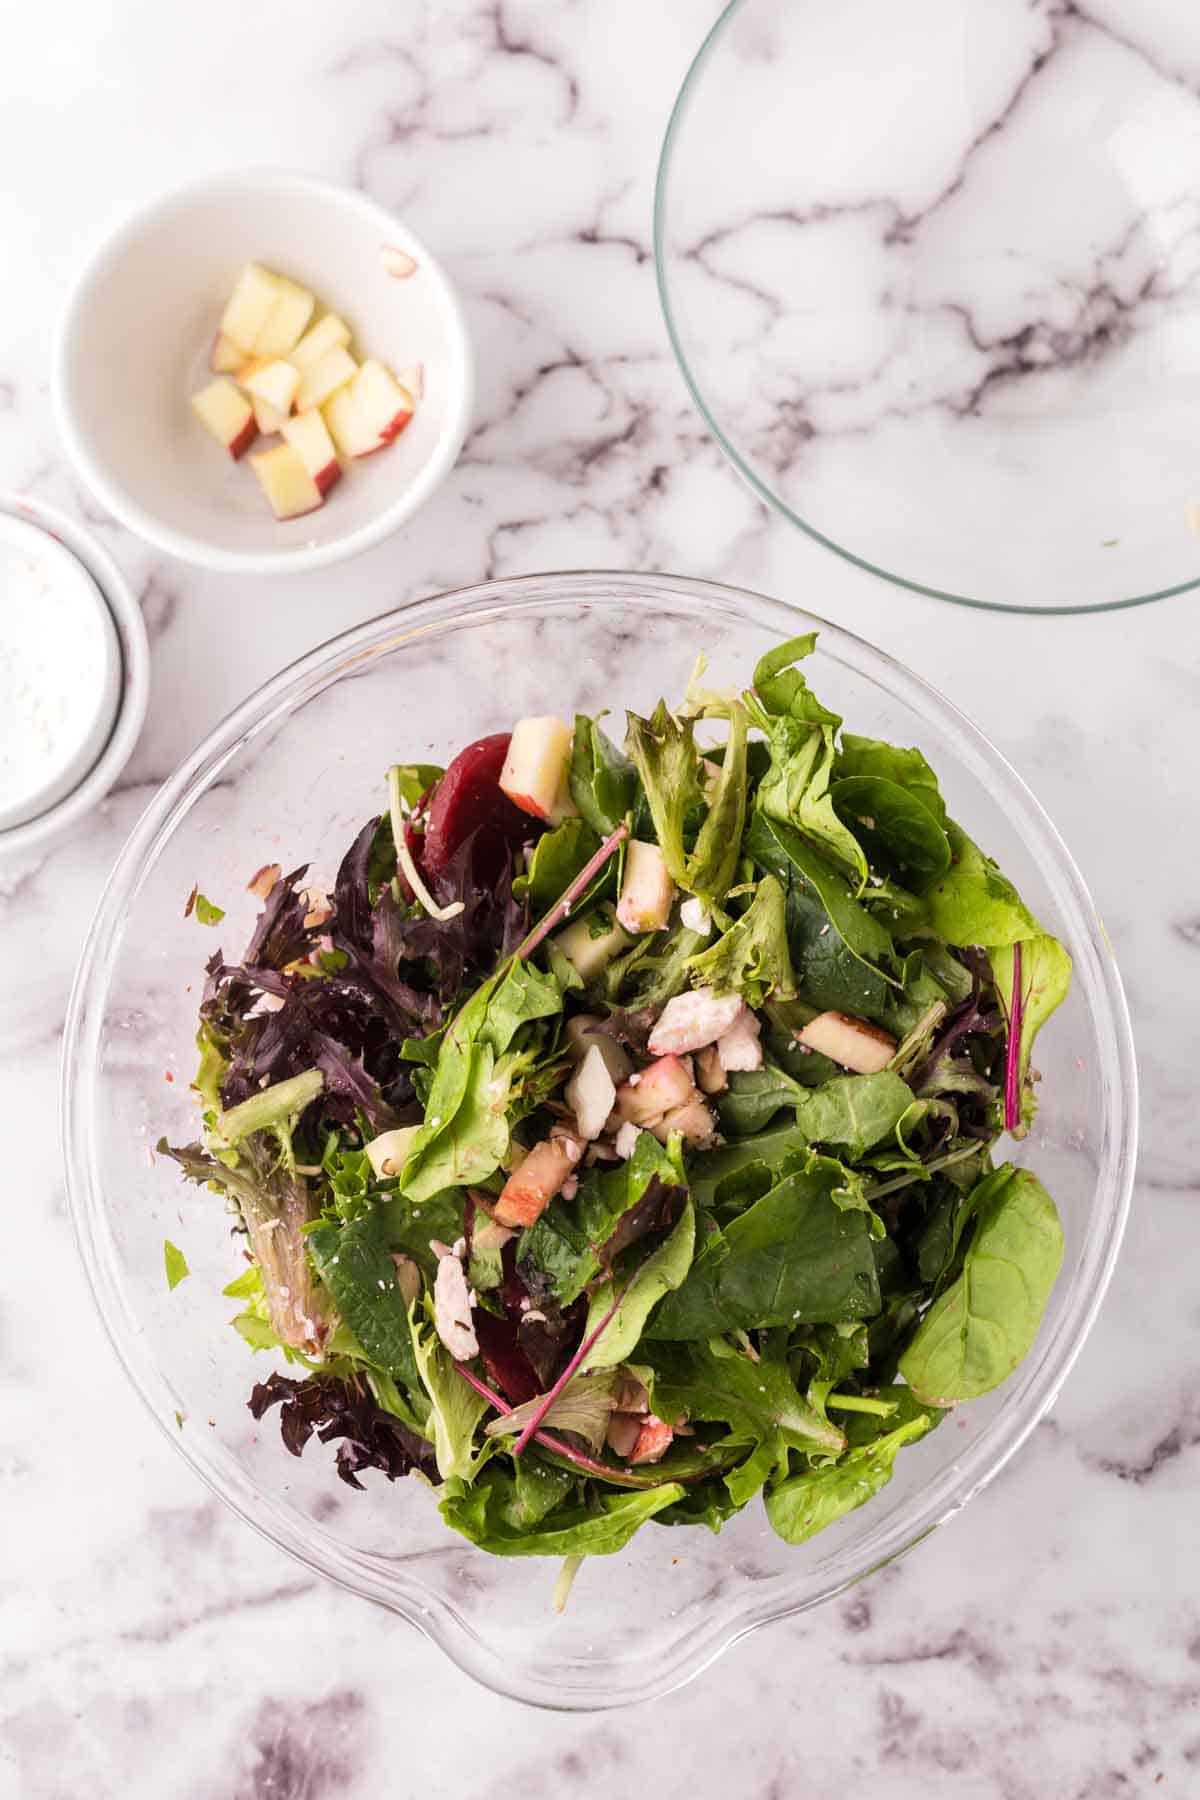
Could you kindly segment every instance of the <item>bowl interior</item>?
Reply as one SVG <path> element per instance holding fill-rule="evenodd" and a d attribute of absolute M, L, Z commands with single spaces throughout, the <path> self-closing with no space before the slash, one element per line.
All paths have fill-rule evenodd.
<path fill-rule="evenodd" d="M 1002 864 L 1077 959 L 1073 994 L 1039 1045 L 1045 1097 L 1033 1134 L 1015 1155 L 1036 1165 L 1063 1212 L 1067 1258 L 1036 1348 L 1005 1389 L 971 1406 L 899 1459 L 895 1480 L 878 1499 L 804 1547 L 791 1550 L 772 1534 L 757 1502 L 715 1538 L 705 1532 L 646 1528 L 614 1563 L 585 1565 L 564 1618 L 549 1611 L 553 1564 L 489 1559 L 446 1531 L 429 1490 L 413 1481 L 348 1493 L 315 1442 L 300 1462 L 285 1454 L 271 1420 L 256 1428 L 244 1404 L 270 1359 L 253 1358 L 226 1322 L 237 1309 L 219 1290 L 242 1266 L 218 1199 L 181 1183 L 150 1151 L 157 1138 L 195 1135 L 188 1093 L 202 964 L 217 946 L 239 951 L 253 921 L 246 881 L 263 862 L 310 863 L 314 878 L 329 879 L 364 817 L 380 806 L 384 768 L 393 760 L 434 760 L 525 712 L 641 708 L 681 691 L 701 646 L 717 685 L 747 680 L 757 654 L 808 621 L 791 607 L 709 585 L 660 577 L 564 576 L 525 579 L 418 605 L 350 633 L 284 674 L 224 725 L 156 801 L 127 846 L 104 900 L 80 971 L 66 1056 L 65 1112 L 70 1186 L 84 1254 L 112 1337 L 156 1417 L 211 1485 L 278 1544 L 430 1632 L 459 1664 L 490 1685 L 544 1704 L 583 1708 L 645 1697 L 674 1686 L 750 1625 L 817 1602 L 903 1549 L 962 1504 L 1012 1452 L 1052 1399 L 1089 1326 L 1117 1247 L 1131 1180 L 1134 1094 L 1128 1034 L 1116 971 L 1078 876 L 1050 825 L 1015 776 L 970 726 L 919 682 L 856 639 L 824 625 L 811 677 L 817 692 L 862 730 L 922 746 L 939 772 L 951 808 Z M 194 881 L 228 913 L 216 932 L 180 916 Z M 184 1249 L 193 1277 L 169 1294 L 163 1276 L 163 1236 Z"/>
<path fill-rule="evenodd" d="M 90 482 L 123 520 L 164 547 L 197 560 L 232 567 L 251 558 L 268 567 L 366 539 L 380 520 L 421 497 L 460 448 L 470 394 L 469 356 L 457 302 L 438 266 L 412 234 L 364 196 L 298 177 L 249 174 L 222 178 L 173 196 L 135 218 L 104 245 L 81 279 L 64 320 L 58 374 L 59 410 L 70 444 Z M 225 302 L 243 265 L 254 259 L 310 288 L 324 307 L 346 318 L 358 357 L 375 356 L 398 373 L 415 362 L 424 365 L 424 395 L 410 425 L 387 451 L 352 463 L 324 507 L 295 520 L 275 521 L 252 470 L 226 455 L 190 412 L 189 396 L 209 380 L 208 355 Z M 404 281 L 388 274 L 379 252 L 391 243 L 415 257 L 417 272 Z"/>
<path fill-rule="evenodd" d="M 660 166 L 656 239 L 661 290 L 676 349 L 698 402 L 735 463 L 796 524 L 881 574 L 946 598 L 1015 609 L 1080 610 L 1158 597 L 1200 579 L 1200 553 L 1188 509 L 1200 496 L 1190 454 L 1200 378 L 1196 346 L 1200 101 L 1182 72 L 1200 69 L 1200 12 L 1111 0 L 1098 17 L 1045 0 L 853 1 L 831 10 L 810 0 L 733 0 L 696 60 L 675 110 Z"/>

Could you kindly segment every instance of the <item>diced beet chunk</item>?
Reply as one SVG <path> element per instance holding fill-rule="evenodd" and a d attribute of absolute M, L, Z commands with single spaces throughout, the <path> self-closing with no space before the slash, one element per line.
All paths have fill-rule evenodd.
<path fill-rule="evenodd" d="M 421 858 L 423 868 L 431 877 L 443 872 L 466 839 L 478 831 L 488 864 L 493 864 L 498 875 L 508 852 L 537 835 L 537 824 L 515 807 L 499 788 L 499 778 L 509 746 L 510 734 L 502 733 L 485 737 L 467 746 L 454 758 L 428 798 Z"/>

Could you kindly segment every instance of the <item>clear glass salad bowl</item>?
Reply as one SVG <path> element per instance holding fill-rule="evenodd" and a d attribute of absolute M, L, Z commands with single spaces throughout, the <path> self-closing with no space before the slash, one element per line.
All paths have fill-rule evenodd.
<path fill-rule="evenodd" d="M 96 1298 L 116 1350 L 159 1425 L 212 1489 L 259 1531 L 305 1564 L 417 1625 L 465 1671 L 497 1691 L 547 1706 L 585 1710 L 637 1701 L 676 1687 L 754 1626 L 815 1606 L 901 1553 L 960 1509 L 1009 1459 L 1052 1403 L 1096 1314 L 1117 1253 L 1131 1190 L 1136 1138 L 1136 1077 L 1127 1015 L 1113 955 L 1080 876 L 1056 832 L 1014 771 L 950 702 L 868 644 L 785 603 L 711 583 L 662 576 L 573 573 L 512 579 L 426 600 L 351 630 L 286 669 L 226 719 L 161 789 L 127 842 L 97 910 L 72 997 L 64 1054 L 64 1152 L 76 1229 Z M 893 1482 L 873 1501 L 799 1549 L 776 1539 L 755 1501 L 719 1535 L 647 1525 L 612 1563 L 585 1563 L 564 1616 L 551 1613 L 552 1563 L 487 1558 L 443 1527 L 431 1492 L 415 1479 L 391 1485 L 368 1473 L 362 1495 L 337 1483 L 331 1453 L 314 1442 L 300 1461 L 285 1453 L 273 1419 L 256 1427 L 244 1402 L 273 1359 L 252 1356 L 227 1322 L 236 1307 L 220 1290 L 242 1267 L 219 1200 L 149 1153 L 162 1133 L 180 1142 L 195 1134 L 187 1087 L 202 963 L 217 945 L 241 950 L 257 906 L 245 883 L 264 862 L 310 863 L 314 877 L 331 878 L 343 850 L 379 801 L 392 760 L 445 760 L 466 742 L 529 713 L 640 709 L 681 692 L 701 647 L 716 685 L 743 683 L 768 645 L 812 627 L 821 633 L 809 673 L 816 692 L 861 731 L 921 746 L 938 772 L 951 810 L 999 862 L 1076 959 L 1073 992 L 1037 1045 L 1044 1097 L 1033 1134 L 1014 1153 L 1034 1166 L 1057 1200 L 1066 1234 L 1066 1260 L 1035 1348 L 1007 1384 L 899 1457 Z M 228 911 L 216 932 L 181 916 L 194 882 Z M 164 1235 L 184 1249 L 192 1277 L 169 1293 L 162 1272 Z"/>
<path fill-rule="evenodd" d="M 680 93 L 661 152 L 656 207 L 656 262 L 667 325 L 685 377 L 717 440 L 760 495 L 825 545 L 896 582 L 950 600 L 1002 608 L 1071 612 L 1156 600 L 1200 581 L 1200 546 L 1194 528 L 1200 151 L 1200 9 L 1114 0 L 1090 11 L 1047 0 L 844 0 L 732 0 L 703 43 Z"/>

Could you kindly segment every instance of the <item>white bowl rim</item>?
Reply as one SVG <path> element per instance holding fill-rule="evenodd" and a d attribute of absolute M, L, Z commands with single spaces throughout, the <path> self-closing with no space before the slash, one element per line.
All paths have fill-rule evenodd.
<path fill-rule="evenodd" d="M 397 216 L 367 194 L 306 173 L 257 166 L 206 176 L 168 191 L 124 219 L 98 243 L 84 263 L 62 309 L 52 350 L 51 397 L 56 427 L 76 468 L 114 518 L 152 545 L 190 564 L 226 573 L 275 574 L 319 568 L 348 559 L 382 541 L 419 509 L 447 476 L 457 460 L 470 423 L 475 391 L 474 359 L 462 305 L 441 263 L 421 238 Z M 69 394 L 68 351 L 91 280 L 120 256 L 128 242 L 144 228 L 187 211 L 199 198 L 243 191 L 250 185 L 306 194 L 320 205 L 336 205 L 356 212 L 411 255 L 432 279 L 461 373 L 448 416 L 430 457 L 404 489 L 370 521 L 353 531 L 320 544 L 275 551 L 232 551 L 164 524 L 110 478 L 77 429 Z"/>
<path fill-rule="evenodd" d="M 980 729 L 932 685 L 863 638 L 788 601 L 707 579 L 620 571 L 573 570 L 508 577 L 412 601 L 343 632 L 291 663 L 224 718 L 156 793 L 122 849 L 97 907 L 73 985 L 63 1042 L 61 1130 L 68 1199 L 78 1248 L 106 1332 L 122 1365 L 160 1428 L 214 1493 L 265 1537 L 311 1570 L 403 1617 L 430 1638 L 461 1669 L 492 1691 L 554 1710 L 597 1711 L 660 1697 L 695 1677 L 736 1641 L 759 1627 L 822 1605 L 909 1549 L 955 1514 L 998 1475 L 1053 1405 L 1095 1322 L 1115 1266 L 1131 1203 L 1138 1144 L 1137 1070 L 1128 1010 L 1112 947 L 1081 874 L 1057 830 L 1023 780 Z M 1093 993 L 1113 1076 L 1106 1136 L 1113 1144 L 1106 1211 L 1094 1223 L 1071 1303 L 1039 1345 L 1034 1391 L 1019 1420 L 998 1416 L 968 1451 L 931 1481 L 906 1518 L 879 1529 L 856 1554 L 865 1559 L 805 1597 L 752 1595 L 712 1616 L 707 1628 L 669 1646 L 650 1676 L 638 1663 L 568 1668 L 567 1682 L 511 1666 L 451 1602 L 414 1581 L 408 1594 L 380 1593 L 377 1562 L 258 1490 L 222 1445 L 171 1428 L 177 1396 L 143 1341 L 117 1271 L 92 1134 L 88 1074 L 98 1062 L 104 991 L 96 991 L 106 947 L 114 946 L 123 910 L 163 842 L 239 747 L 374 653 L 452 624 L 554 605 L 626 603 L 652 586 L 661 593 L 744 609 L 747 600 L 771 615 L 784 637 L 812 627 L 856 668 L 904 699 L 936 708 L 964 765 L 1000 777 L 1023 834 L 1053 856 L 1060 900 L 1069 901 L 1081 934 L 1072 943 L 1078 979 Z"/>
<path fill-rule="evenodd" d="M 130 758 L 145 722 L 150 690 L 150 654 L 145 624 L 137 598 L 109 550 L 85 527 L 56 508 L 28 495 L 0 493 L 0 511 L 43 529 L 77 559 L 95 581 L 116 628 L 121 657 L 121 691 L 114 726 L 97 760 L 77 785 L 60 800 L 32 818 L 0 832 L 0 859 L 34 850 L 56 838 L 92 810 L 112 788 Z"/>

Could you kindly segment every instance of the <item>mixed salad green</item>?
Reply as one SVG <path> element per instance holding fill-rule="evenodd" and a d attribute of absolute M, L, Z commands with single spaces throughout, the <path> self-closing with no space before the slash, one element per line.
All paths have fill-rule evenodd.
<path fill-rule="evenodd" d="M 947 814 L 935 775 L 919 751 L 845 733 L 801 673 L 811 636 L 765 655 L 745 693 L 708 691 L 701 663 L 682 704 L 628 717 L 623 750 L 594 718 L 532 719 L 466 747 L 447 768 L 399 765 L 387 774 L 388 806 L 352 842 L 329 893 L 272 865 L 250 884 L 265 904 L 241 961 L 209 960 L 198 1033 L 202 1142 L 161 1150 L 227 1202 L 243 1257 L 234 1325 L 254 1350 L 281 1352 L 289 1365 L 253 1386 L 254 1417 L 276 1406 L 286 1447 L 337 1440 L 337 1473 L 356 1488 L 365 1469 L 426 1478 L 449 1525 L 491 1553 L 575 1557 L 617 1551 L 643 1523 L 720 1525 L 759 1496 L 778 1535 L 799 1544 L 881 1490 L 901 1449 L 1008 1376 L 1032 1345 L 1063 1254 L 1055 1206 L 1032 1172 L 995 1159 L 1001 1134 L 1023 1135 L 1034 1109 L 1033 1037 L 1066 993 L 1071 963 L 998 869 Z"/>

